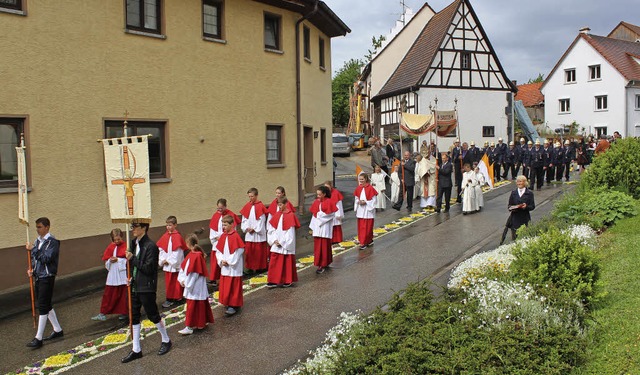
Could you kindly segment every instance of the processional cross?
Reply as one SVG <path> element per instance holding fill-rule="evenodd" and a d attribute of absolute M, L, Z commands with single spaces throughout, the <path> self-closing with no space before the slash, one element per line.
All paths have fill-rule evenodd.
<path fill-rule="evenodd" d="M 134 185 L 146 182 L 144 178 L 134 178 L 136 167 L 136 162 L 135 155 L 131 153 L 133 160 L 133 171 L 132 173 L 128 146 L 124 145 L 122 148 L 122 156 L 121 154 L 123 169 L 123 178 L 114 180 L 111 181 L 112 185 L 123 185 L 125 189 L 125 193 L 127 204 L 128 214 L 133 216 L 134 210 L 134 198 L 135 194 L 134 189 Z M 127 128 L 128 120 L 127 122 L 128 111 L 125 112 L 124 131 L 124 138 L 126 143 L 127 135 Z"/>

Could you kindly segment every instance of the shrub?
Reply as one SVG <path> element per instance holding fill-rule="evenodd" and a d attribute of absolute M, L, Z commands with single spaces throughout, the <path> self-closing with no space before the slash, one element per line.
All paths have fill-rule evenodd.
<path fill-rule="evenodd" d="M 637 156 L 640 155 L 640 139 L 632 138 L 626 138 L 615 141 L 608 151 L 595 157 L 591 165 L 583 175 L 580 184 L 588 189 L 602 186 L 610 189 L 614 189 L 631 194 L 635 198 L 640 198 L 640 163 L 637 162 Z"/>
<path fill-rule="evenodd" d="M 637 214 L 637 202 L 630 196 L 622 192 L 601 188 L 588 190 L 581 190 L 576 194 L 568 194 L 558 201 L 552 214 L 553 218 L 558 222 L 566 222 L 574 224 L 587 224 L 595 230 L 600 230 L 615 223 L 617 220 Z"/>
<path fill-rule="evenodd" d="M 520 278 L 531 284 L 546 288 L 550 287 L 577 299 L 588 305 L 597 298 L 600 287 L 599 282 L 600 270 L 596 255 L 590 246 L 582 244 L 580 238 L 570 236 L 560 230 L 552 228 L 550 230 L 532 239 L 525 245 L 518 243 L 513 250 L 514 259 L 510 269 L 516 279 Z"/>

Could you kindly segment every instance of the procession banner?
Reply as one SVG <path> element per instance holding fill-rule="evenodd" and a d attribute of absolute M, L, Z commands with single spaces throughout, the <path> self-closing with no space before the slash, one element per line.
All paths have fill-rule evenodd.
<path fill-rule="evenodd" d="M 437 129 L 436 131 L 438 136 L 444 137 L 451 133 L 456 128 L 458 124 L 456 110 L 450 111 L 435 111 Z"/>
<path fill-rule="evenodd" d="M 404 111 L 401 115 L 401 128 L 407 133 L 413 135 L 422 135 L 434 130 L 435 126 L 433 114 L 418 114 L 404 113 Z"/>
<path fill-rule="evenodd" d="M 122 138 L 103 139 L 106 179 L 108 198 L 111 218 L 114 223 L 130 222 L 134 220 L 141 222 L 151 222 L 151 201 L 149 173 L 148 135 Z"/>
<path fill-rule="evenodd" d="M 28 198 L 28 191 L 26 168 L 25 148 L 21 146 L 16 147 L 17 159 L 17 166 L 18 188 L 18 217 L 19 221 L 27 225 L 28 225 L 29 221 Z"/>

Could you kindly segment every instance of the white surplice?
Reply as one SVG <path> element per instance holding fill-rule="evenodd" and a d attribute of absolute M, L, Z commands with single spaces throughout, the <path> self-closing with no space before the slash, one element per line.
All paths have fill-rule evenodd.
<path fill-rule="evenodd" d="M 390 177 L 391 193 L 391 202 L 393 203 L 397 203 L 399 199 L 400 193 L 401 184 L 397 171 L 392 173 L 391 173 Z"/>
<path fill-rule="evenodd" d="M 118 286 L 127 284 L 127 274 L 126 276 L 127 258 L 118 258 L 117 261 L 112 263 L 109 259 L 105 261 L 105 267 L 108 271 L 106 282 L 106 285 L 111 286 Z M 121 244 L 116 246 L 115 246 L 112 257 L 116 257 L 119 246 L 126 246 L 126 244 Z"/>
<path fill-rule="evenodd" d="M 228 242 L 226 239 L 225 241 L 222 253 L 216 246 L 216 254 L 217 262 L 221 269 L 221 276 L 232 276 L 234 277 L 243 276 L 243 256 L 244 248 L 240 248 L 236 249 L 232 255 L 229 250 Z M 222 261 L 225 261 L 230 265 L 226 266 L 222 265 Z"/>
<path fill-rule="evenodd" d="M 245 234 L 245 242 L 266 242 L 266 215 L 262 214 L 260 217 L 256 217 L 255 206 L 252 206 L 249 214 L 249 218 L 245 218 L 244 215 L 242 217 L 241 228 Z M 248 233 L 247 229 L 252 228 L 255 232 L 253 233 Z"/>
<path fill-rule="evenodd" d="M 167 244 L 168 249 L 164 250 L 166 249 L 159 248 L 159 258 L 158 264 L 162 267 L 163 271 L 168 272 L 179 272 L 181 264 L 184 259 L 184 249 L 178 248 L 174 250 L 172 243 L 172 236 L 169 236 L 168 245 Z M 166 266 L 164 263 L 166 260 L 168 263 Z"/>
<path fill-rule="evenodd" d="M 473 212 L 479 210 L 478 203 L 476 197 L 476 187 L 478 183 L 477 181 L 475 172 L 471 171 L 464 173 L 462 179 L 463 195 L 463 212 Z"/>
<path fill-rule="evenodd" d="M 485 179 L 483 174 L 478 172 L 479 173 L 475 173 L 477 182 L 478 182 L 476 186 L 475 185 L 476 198 L 478 206 L 479 207 L 483 207 L 484 205 L 484 201 L 482 187 L 486 184 Z"/>
<path fill-rule="evenodd" d="M 384 195 L 386 190 L 385 179 L 385 175 L 382 173 L 373 173 L 371 176 L 371 184 L 375 189 L 378 193 L 378 197 L 381 198 L 377 200 L 377 203 L 375 208 L 384 209 L 386 208 L 386 199 L 381 195 Z"/>
<path fill-rule="evenodd" d="M 271 247 L 269 251 L 285 255 L 295 254 L 296 246 L 296 235 L 294 225 L 287 230 L 283 230 L 283 221 L 284 215 L 281 215 L 280 219 L 279 219 L 277 228 L 275 228 L 268 222 L 267 241 Z M 276 239 L 281 246 L 277 246 L 275 243 Z"/>
<path fill-rule="evenodd" d="M 320 203 L 320 209 L 316 215 L 311 217 L 311 221 L 309 227 L 312 231 L 313 237 L 327 238 L 331 239 L 333 235 L 333 222 L 335 217 L 335 213 L 326 214 L 322 210 L 322 203 L 328 204 L 330 202 L 327 200 Z"/>
<path fill-rule="evenodd" d="M 202 275 L 195 272 L 189 273 L 187 274 L 184 270 L 185 270 L 189 269 L 190 259 L 188 259 L 183 270 L 180 270 L 178 277 L 178 282 L 184 284 L 184 288 L 183 295 L 186 299 L 195 300 L 207 300 L 209 295 L 206 283 L 206 278 Z"/>
<path fill-rule="evenodd" d="M 375 219 L 375 211 L 377 204 L 377 196 L 373 196 L 370 200 L 367 200 L 366 197 L 365 189 L 362 189 L 360 196 L 355 197 L 354 205 L 354 209 L 357 218 L 366 219 Z M 360 205 L 361 200 L 367 203 L 364 205 Z"/>

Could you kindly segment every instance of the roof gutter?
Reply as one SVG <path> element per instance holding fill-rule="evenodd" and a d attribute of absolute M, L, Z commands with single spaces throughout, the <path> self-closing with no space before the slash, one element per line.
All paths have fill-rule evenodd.
<path fill-rule="evenodd" d="M 296 141 L 297 147 L 297 180 L 298 184 L 297 188 L 298 192 L 298 209 L 299 213 L 304 213 L 304 197 L 302 181 L 302 141 L 301 100 L 301 63 L 300 55 L 301 51 L 300 44 L 300 24 L 314 15 L 318 10 L 319 0 L 315 0 L 313 10 L 310 12 L 302 16 L 295 24 L 295 37 L 296 79 L 296 131 L 297 137 Z"/>

